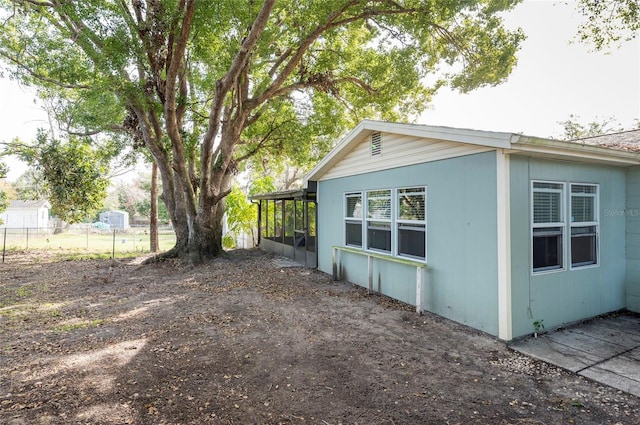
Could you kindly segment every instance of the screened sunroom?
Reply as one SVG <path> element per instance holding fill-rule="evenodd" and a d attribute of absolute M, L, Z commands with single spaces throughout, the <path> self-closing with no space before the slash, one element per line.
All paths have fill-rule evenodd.
<path fill-rule="evenodd" d="M 250 198 L 258 205 L 259 245 L 261 249 L 287 257 L 307 267 L 317 268 L 316 199 L 316 191 L 308 189 L 255 195 Z"/>

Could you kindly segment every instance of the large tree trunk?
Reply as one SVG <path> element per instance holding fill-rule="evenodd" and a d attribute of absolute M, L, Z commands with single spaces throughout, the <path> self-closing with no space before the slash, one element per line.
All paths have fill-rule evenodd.
<path fill-rule="evenodd" d="M 225 207 L 225 203 L 222 199 L 215 204 L 200 209 L 195 226 L 195 230 L 189 243 L 188 250 L 188 261 L 193 264 L 207 261 L 219 256 L 224 252 L 222 245 L 222 226 Z M 207 211 L 206 215 L 203 211 Z"/>
<path fill-rule="evenodd" d="M 155 162 L 152 162 L 152 169 L 151 182 L 150 199 L 150 249 L 151 252 L 159 252 L 158 219 L 158 168 Z"/>
<path fill-rule="evenodd" d="M 222 247 L 222 239 L 223 221 L 225 210 L 225 202 L 224 197 L 210 196 L 201 197 L 195 214 L 189 214 L 189 209 L 182 184 L 177 182 L 172 196 L 166 197 L 169 201 L 167 207 L 171 217 L 176 237 L 176 243 L 174 247 L 156 258 L 180 258 L 191 264 L 196 264 L 208 261 L 221 255 L 224 251 Z M 219 182 L 222 186 L 216 191 L 220 193 L 227 193 L 231 184 L 232 173 L 226 173 Z M 179 180 L 178 176 L 173 172 L 169 179 L 163 175 L 163 180 Z M 159 167 L 160 171 L 172 169 L 165 167 Z"/>
<path fill-rule="evenodd" d="M 222 247 L 222 226 L 225 209 L 225 203 L 223 199 L 207 208 L 200 208 L 198 215 L 192 223 L 188 223 L 182 222 L 173 224 L 176 235 L 176 245 L 170 250 L 159 257 L 161 258 L 182 258 L 190 264 L 196 264 L 205 262 L 221 255 L 224 251 Z"/>

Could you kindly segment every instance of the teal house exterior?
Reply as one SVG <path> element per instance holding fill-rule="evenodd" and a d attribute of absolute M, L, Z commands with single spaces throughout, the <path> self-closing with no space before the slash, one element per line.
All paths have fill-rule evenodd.
<path fill-rule="evenodd" d="M 549 329 L 623 309 L 640 312 L 640 152 L 640 130 L 571 142 L 537 138 L 515 134 L 363 120 L 305 178 L 307 185 L 316 189 L 317 238 L 314 242 L 318 269 L 393 298 L 485 332 L 506 341 L 533 333 L 536 321 Z"/>

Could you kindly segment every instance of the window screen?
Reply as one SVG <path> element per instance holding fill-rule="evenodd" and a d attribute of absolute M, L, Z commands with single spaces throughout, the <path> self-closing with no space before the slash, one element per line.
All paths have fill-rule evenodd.
<path fill-rule="evenodd" d="M 573 268 L 598 264 L 598 230 L 599 226 L 598 219 L 598 186 L 586 184 L 571 184 L 571 265 Z"/>
<path fill-rule="evenodd" d="M 391 253 L 391 190 L 375 190 L 367 192 L 367 248 Z"/>
<path fill-rule="evenodd" d="M 367 192 L 367 217 L 371 219 L 378 219 L 391 220 L 391 190 L 378 190 L 376 191 L 371 191 Z"/>
<path fill-rule="evenodd" d="M 362 221 L 363 213 L 362 192 L 351 192 L 345 194 L 345 241 L 346 245 L 361 247 L 362 245 Z"/>
<path fill-rule="evenodd" d="M 552 182 L 532 182 L 532 248 L 533 272 L 560 269 L 564 267 L 563 253 L 564 227 L 563 205 L 564 193 L 564 184 Z"/>
<path fill-rule="evenodd" d="M 397 231 L 398 255 L 403 256 L 407 256 L 422 259 L 426 258 L 426 187 L 411 187 L 409 188 L 402 188 L 397 190 Z"/>

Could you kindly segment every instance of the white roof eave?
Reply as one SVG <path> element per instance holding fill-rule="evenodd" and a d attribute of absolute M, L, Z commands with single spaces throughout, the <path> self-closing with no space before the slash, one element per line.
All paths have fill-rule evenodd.
<path fill-rule="evenodd" d="M 519 153 L 534 156 L 567 160 L 582 162 L 588 162 L 624 166 L 640 165 L 640 153 L 594 145 L 522 136 L 512 144 L 512 153 Z"/>
<path fill-rule="evenodd" d="M 304 178 L 305 186 L 308 181 L 317 181 L 330 169 L 367 137 L 371 133 L 376 131 L 417 137 L 427 139 L 437 140 L 475 145 L 498 149 L 505 149 L 506 153 L 519 154 L 555 159 L 615 165 L 620 166 L 640 165 L 640 153 L 605 147 L 572 142 L 526 136 L 512 133 L 497 132 L 415 124 L 395 123 L 379 121 L 363 120 L 341 140 Z"/>
<path fill-rule="evenodd" d="M 415 124 L 395 123 L 379 121 L 364 120 L 346 135 L 304 178 L 305 182 L 317 180 L 330 168 L 347 154 L 369 134 L 376 131 L 417 137 L 427 139 L 432 139 L 505 149 L 510 149 L 514 135 L 509 133 L 494 132 L 446 127 Z"/>

